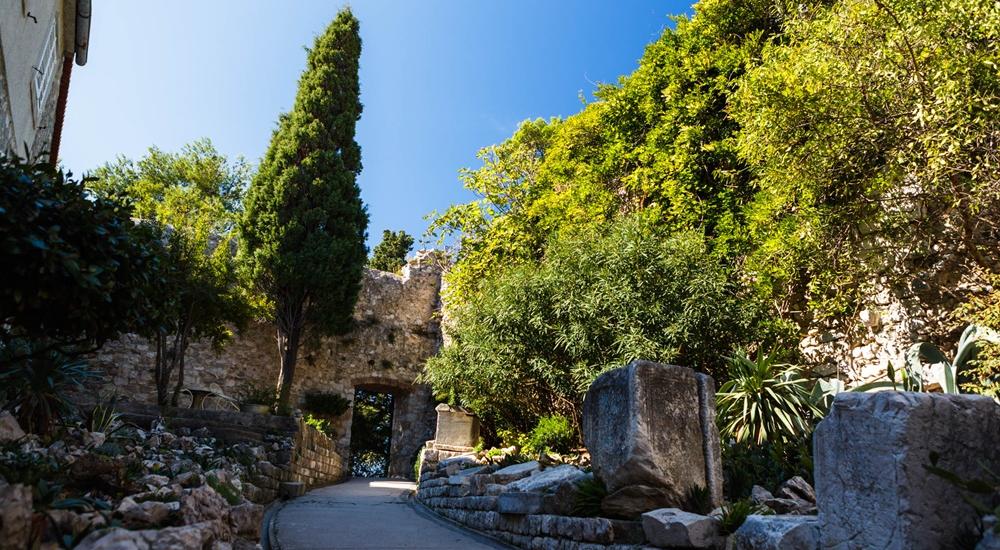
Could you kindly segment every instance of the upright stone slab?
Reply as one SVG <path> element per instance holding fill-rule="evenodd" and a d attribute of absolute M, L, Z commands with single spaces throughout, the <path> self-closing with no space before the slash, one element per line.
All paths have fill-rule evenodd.
<path fill-rule="evenodd" d="M 980 461 L 995 472 L 1000 469 L 1000 406 L 985 396 L 932 394 L 887 391 L 875 393 L 842 393 L 837 396 L 827 417 L 819 425 L 814 434 L 816 491 L 820 525 L 820 547 L 824 549 L 930 549 L 951 547 L 962 534 L 971 530 L 975 514 L 953 486 L 926 471 L 932 451 L 941 456 L 938 465 L 965 478 L 983 478 Z"/>
<path fill-rule="evenodd" d="M 436 406 L 437 418 L 436 434 L 434 445 L 436 449 L 458 451 L 471 449 L 478 443 L 480 428 L 478 418 L 471 414 L 459 408 L 452 407 L 443 403 Z"/>
<path fill-rule="evenodd" d="M 713 507 L 722 503 L 720 445 L 715 419 L 714 382 L 710 376 L 695 373 L 692 369 L 643 361 L 634 361 L 627 366 L 606 373 L 597 378 L 588 390 L 584 403 L 582 425 L 584 441 L 591 454 L 594 473 L 606 484 L 609 494 L 607 500 L 621 514 L 631 509 L 630 516 L 656 508 L 684 507 L 690 491 L 696 486 L 709 488 Z"/>

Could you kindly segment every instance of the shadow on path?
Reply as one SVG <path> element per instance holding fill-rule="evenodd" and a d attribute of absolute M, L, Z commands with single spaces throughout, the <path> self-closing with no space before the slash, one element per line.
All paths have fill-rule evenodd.
<path fill-rule="evenodd" d="M 408 496 L 416 488 L 412 482 L 365 479 L 354 479 L 344 483 L 314 490 L 299 498 L 290 501 L 277 511 L 270 526 L 271 538 L 278 545 L 272 550 L 373 549 L 467 549 L 472 550 L 508 548 L 445 522 L 417 512 L 408 501 Z"/>

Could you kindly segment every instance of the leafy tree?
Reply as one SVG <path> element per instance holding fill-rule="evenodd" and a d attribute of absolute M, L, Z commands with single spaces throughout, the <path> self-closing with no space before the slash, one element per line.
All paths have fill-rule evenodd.
<path fill-rule="evenodd" d="M 15 362 L 26 355 L 48 356 L 52 351 L 70 357 L 94 351 L 106 341 L 135 326 L 147 322 L 152 309 L 149 290 L 160 285 L 159 257 L 161 246 L 149 227 L 131 222 L 128 210 L 106 199 L 90 197 L 81 183 L 44 165 L 23 165 L 3 159 L 0 163 L 0 264 L 4 265 L 0 295 L 0 347 L 8 352 L 4 354 L 5 362 Z M 15 340 L 27 341 L 31 346 L 14 345 Z"/>
<path fill-rule="evenodd" d="M 406 263 L 406 256 L 412 248 L 415 239 L 404 231 L 393 232 L 389 230 L 384 230 L 382 240 L 373 250 L 368 263 L 369 268 L 395 273 L 399 272 Z"/>
<path fill-rule="evenodd" d="M 89 197 L 83 185 L 46 165 L 21 165 L 15 161 L 0 159 L 0 265 L 4 265 L 0 290 L 0 407 L 13 411 L 27 430 L 47 435 L 55 421 L 74 409 L 66 394 L 94 374 L 79 356 L 97 350 L 106 340 L 149 321 L 153 307 L 150 298 L 163 281 L 159 265 L 161 246 L 155 232 L 145 224 L 133 224 L 128 211 L 105 199 Z"/>
<path fill-rule="evenodd" d="M 448 323 L 452 340 L 428 365 L 424 377 L 442 397 L 459 402 L 502 428 L 530 431 L 539 417 L 556 412 L 578 423 L 582 397 L 595 376 L 638 358 L 682 364 L 717 374 L 725 363 L 724 356 L 738 345 L 770 340 L 776 331 L 768 324 L 762 304 L 745 295 L 724 265 L 708 253 L 703 237 L 695 233 L 671 234 L 638 217 L 630 217 L 592 229 L 554 237 L 546 244 L 546 256 L 539 262 L 496 272 L 470 300 L 453 308 Z"/>
<path fill-rule="evenodd" d="M 361 168 L 360 146 L 354 141 L 355 125 L 360 116 L 358 65 L 361 47 L 357 20 L 346 7 L 317 39 L 309 55 L 292 111 L 282 116 L 246 198 L 246 210 L 240 221 L 240 251 L 251 288 L 264 299 L 269 316 L 276 324 L 280 361 L 279 408 L 287 409 L 300 342 L 307 330 L 317 335 L 347 331 L 368 253 L 364 244 L 368 219 L 356 180 Z"/>
<path fill-rule="evenodd" d="M 1000 137 L 1000 77 L 995 68 L 1000 59 L 996 46 L 1000 11 L 996 5 L 975 0 L 935 0 L 917 3 L 894 0 L 842 0 L 828 7 L 808 10 L 788 22 L 786 33 L 762 51 L 762 64 L 742 77 L 731 112 L 740 125 L 739 150 L 757 175 L 760 191 L 747 212 L 754 251 L 749 265 L 778 297 L 806 297 L 792 309 L 810 309 L 820 314 L 841 315 L 850 312 L 873 280 L 908 283 L 910 272 L 948 261 L 952 270 L 975 269 L 998 272 L 1000 261 L 995 244 L 1000 231 L 1000 176 L 997 142 Z"/>
<path fill-rule="evenodd" d="M 247 317 L 245 302 L 238 290 L 234 260 L 235 240 L 235 220 L 250 171 L 241 159 L 232 165 L 206 140 L 200 140 L 183 148 L 180 153 L 174 154 L 151 148 L 145 157 L 136 162 L 123 157 L 98 169 L 89 185 L 96 194 L 131 206 L 137 215 L 161 228 L 164 250 L 161 262 L 163 286 L 150 295 L 155 314 L 137 331 L 155 341 L 156 351 L 153 370 L 159 404 L 176 403 L 184 383 L 186 350 L 193 339 L 206 339 L 219 347 L 232 337 L 229 322 L 241 326 Z M 174 372 L 178 376 L 171 397 L 168 389 Z"/>

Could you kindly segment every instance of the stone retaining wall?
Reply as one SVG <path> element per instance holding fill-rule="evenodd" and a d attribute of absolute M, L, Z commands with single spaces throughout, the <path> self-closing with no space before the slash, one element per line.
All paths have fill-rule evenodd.
<path fill-rule="evenodd" d="M 417 497 L 420 502 L 435 512 L 451 520 L 504 542 L 520 548 L 582 550 L 610 549 L 621 550 L 632 548 L 646 541 L 641 522 L 592 517 L 575 517 L 544 512 L 544 506 L 538 509 L 539 513 L 514 514 L 500 512 L 504 509 L 500 502 L 509 485 L 542 472 L 535 467 L 524 468 L 531 465 L 519 465 L 506 469 L 499 469 L 495 466 L 476 466 L 468 454 L 438 461 L 437 451 L 431 451 L 424 454 Z M 539 493 L 518 493 L 522 495 L 532 496 Z"/>
<path fill-rule="evenodd" d="M 216 410 L 199 410 L 180 408 L 164 408 L 138 403 L 124 403 L 118 406 L 125 420 L 147 429 L 156 419 L 162 418 L 171 429 L 213 436 L 226 443 L 248 442 L 265 445 L 265 455 L 248 465 L 253 475 L 241 485 L 245 497 L 255 503 L 266 504 L 278 498 L 282 483 L 303 483 L 305 490 L 342 481 L 348 474 L 347 459 L 338 451 L 336 442 L 298 418 Z"/>

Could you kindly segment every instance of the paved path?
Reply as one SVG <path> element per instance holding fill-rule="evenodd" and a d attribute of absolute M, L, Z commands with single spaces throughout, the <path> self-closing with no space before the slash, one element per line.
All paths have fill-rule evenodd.
<path fill-rule="evenodd" d="M 275 515 L 270 527 L 272 538 L 281 550 L 359 549 L 461 549 L 476 550 L 506 548 L 481 537 L 472 534 L 426 513 L 419 513 L 406 498 L 416 485 L 408 482 L 356 479 L 344 483 L 314 490 L 285 504 Z"/>

